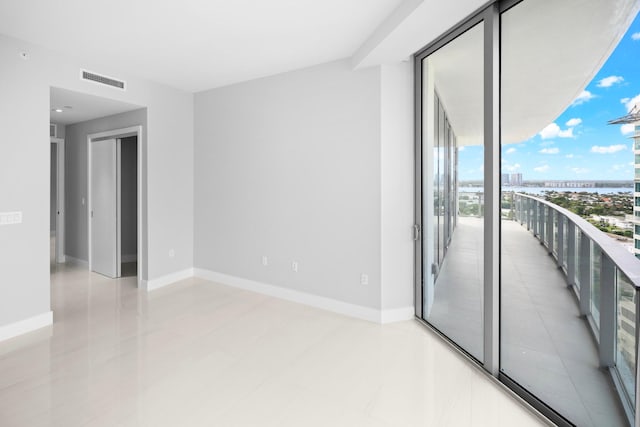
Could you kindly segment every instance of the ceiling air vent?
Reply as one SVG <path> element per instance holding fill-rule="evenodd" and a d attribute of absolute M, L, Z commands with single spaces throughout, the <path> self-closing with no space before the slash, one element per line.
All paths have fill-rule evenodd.
<path fill-rule="evenodd" d="M 85 70 L 81 70 L 81 78 L 84 80 L 91 81 L 100 84 L 111 86 L 118 89 L 125 90 L 125 82 L 109 77 L 90 72 Z"/>

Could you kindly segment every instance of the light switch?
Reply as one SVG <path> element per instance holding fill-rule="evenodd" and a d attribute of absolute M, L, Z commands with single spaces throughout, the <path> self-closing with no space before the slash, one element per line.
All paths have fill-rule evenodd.
<path fill-rule="evenodd" d="M 7 225 L 18 224 L 22 223 L 22 212 L 20 211 L 17 211 L 13 212 L 0 212 L 0 225 Z"/>

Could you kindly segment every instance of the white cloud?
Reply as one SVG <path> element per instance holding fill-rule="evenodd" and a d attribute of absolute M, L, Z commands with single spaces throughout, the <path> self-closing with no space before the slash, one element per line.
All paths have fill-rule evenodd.
<path fill-rule="evenodd" d="M 542 147 L 550 146 L 555 144 L 555 141 L 544 141 L 539 144 Z"/>
<path fill-rule="evenodd" d="M 566 126 L 570 127 L 574 127 L 582 123 L 582 120 L 579 118 L 572 118 L 566 122 Z"/>
<path fill-rule="evenodd" d="M 577 174 L 584 174 L 589 172 L 590 170 L 586 168 L 585 168 L 573 167 L 575 168 L 571 168 L 571 172 L 572 171 Z"/>
<path fill-rule="evenodd" d="M 559 148 L 555 147 L 553 148 L 545 148 L 539 151 L 539 153 L 546 154 L 558 154 L 559 152 Z"/>
<path fill-rule="evenodd" d="M 574 137 L 573 132 L 573 128 L 569 128 L 565 130 L 561 130 L 558 135 L 558 137 L 563 138 L 572 138 Z"/>
<path fill-rule="evenodd" d="M 629 163 L 631 164 L 616 164 L 612 166 L 612 170 L 616 171 L 626 169 L 630 166 L 628 165 L 633 165 L 633 163 Z"/>
<path fill-rule="evenodd" d="M 556 137 L 559 134 L 560 130 L 559 126 L 555 123 L 551 123 L 542 130 L 539 134 L 540 135 L 542 139 L 548 139 Z"/>
<path fill-rule="evenodd" d="M 517 150 L 518 149 L 512 147 L 508 149 L 507 149 L 505 153 L 507 154 L 511 154 L 516 152 Z"/>
<path fill-rule="evenodd" d="M 611 76 L 601 79 L 596 86 L 605 88 L 613 86 L 615 84 L 620 83 L 625 80 L 624 79 L 623 77 L 619 76 Z"/>
<path fill-rule="evenodd" d="M 592 93 L 586 90 L 583 90 L 574 100 L 571 105 L 572 106 L 576 106 L 584 103 L 596 97 Z"/>
<path fill-rule="evenodd" d="M 632 39 L 635 40 L 640 40 L 640 32 L 636 32 L 638 33 L 633 33 L 631 36 Z"/>
<path fill-rule="evenodd" d="M 557 137 L 564 138 L 573 138 L 573 128 L 571 127 L 563 131 L 556 123 L 551 123 L 542 130 L 539 134 L 542 139 L 549 139 Z"/>
<path fill-rule="evenodd" d="M 542 165 L 544 166 L 535 167 L 533 170 L 537 172 L 544 173 L 542 172 L 546 172 L 551 168 L 547 165 Z"/>
<path fill-rule="evenodd" d="M 625 104 L 626 109 L 627 107 L 627 112 L 630 112 L 632 109 L 636 104 L 640 104 L 640 94 L 639 94 L 632 98 L 625 98 L 621 99 L 621 103 Z"/>
<path fill-rule="evenodd" d="M 567 158 L 573 158 L 574 156 L 574 154 L 568 154 L 564 156 Z"/>
<path fill-rule="evenodd" d="M 635 125 L 632 123 L 628 123 L 630 124 L 623 124 L 620 128 L 622 134 L 625 135 L 629 134 L 634 132 Z"/>
<path fill-rule="evenodd" d="M 464 151 L 465 147 L 464 146 L 460 146 L 459 148 L 458 146 L 458 151 Z"/>
<path fill-rule="evenodd" d="M 614 144 L 616 145 L 604 146 L 592 146 L 590 151 L 594 153 L 607 154 L 613 153 L 627 149 L 627 146 L 623 144 Z"/>

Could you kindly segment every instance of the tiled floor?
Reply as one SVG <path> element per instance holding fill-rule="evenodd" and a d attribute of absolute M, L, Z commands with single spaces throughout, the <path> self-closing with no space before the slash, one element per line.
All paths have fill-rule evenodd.
<path fill-rule="evenodd" d="M 137 290 L 133 276 L 113 281 L 77 268 L 57 265 L 51 280 L 54 326 L 0 343 L 0 424 L 4 426 L 358 426 L 532 426 L 544 424 L 486 376 L 414 320 L 383 326 L 197 279 L 189 279 L 148 294 Z"/>
<path fill-rule="evenodd" d="M 505 373 L 543 400 L 550 402 L 563 415 L 580 426 L 621 426 L 628 425 L 609 374 L 599 368 L 597 347 L 584 318 L 580 317 L 576 298 L 553 259 L 527 229 L 513 221 L 502 221 L 501 335 L 501 367 Z M 477 358 L 482 358 L 482 298 L 480 281 L 482 261 L 481 239 L 482 225 L 478 218 L 461 218 L 450 247 L 436 290 L 435 299 L 430 321 L 461 345 Z"/>

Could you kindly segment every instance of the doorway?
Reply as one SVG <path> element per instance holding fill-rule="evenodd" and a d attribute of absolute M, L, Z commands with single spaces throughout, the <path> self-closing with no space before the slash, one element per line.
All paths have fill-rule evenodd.
<path fill-rule="evenodd" d="M 87 135 L 88 171 L 88 254 L 90 270 L 112 278 L 127 276 L 137 276 L 140 284 L 142 268 L 141 245 L 142 217 L 140 211 L 142 205 L 141 188 L 141 145 L 142 125 L 128 128 Z"/>
<path fill-rule="evenodd" d="M 65 148 L 64 139 L 53 137 L 50 138 L 50 148 L 51 152 L 50 161 L 51 168 L 50 173 L 50 264 L 65 263 L 65 249 L 64 210 L 65 204 L 64 185 L 65 167 L 64 163 L 65 157 Z"/>

